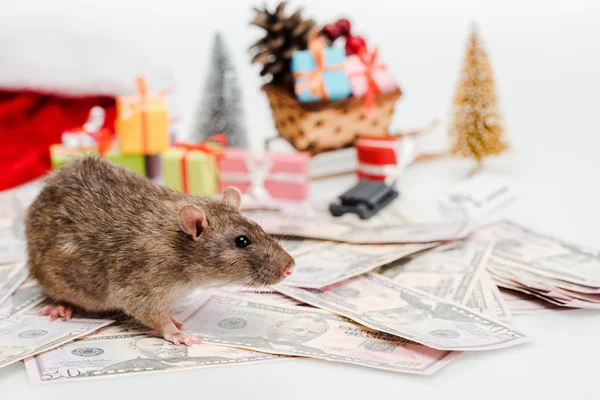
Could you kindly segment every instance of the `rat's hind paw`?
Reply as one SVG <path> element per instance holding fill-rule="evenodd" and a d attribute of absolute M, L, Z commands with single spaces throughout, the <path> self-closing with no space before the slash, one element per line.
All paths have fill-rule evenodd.
<path fill-rule="evenodd" d="M 167 333 L 163 335 L 164 339 L 173 343 L 177 345 L 184 344 L 188 347 L 190 347 L 194 344 L 199 344 L 203 341 L 200 336 L 188 333 L 177 332 L 175 333 Z"/>
<path fill-rule="evenodd" d="M 49 305 L 40 310 L 39 314 L 44 316 L 49 315 L 52 322 L 60 317 L 63 321 L 67 321 L 71 319 L 73 312 L 73 308 L 70 306 L 58 303 L 56 304 Z"/>

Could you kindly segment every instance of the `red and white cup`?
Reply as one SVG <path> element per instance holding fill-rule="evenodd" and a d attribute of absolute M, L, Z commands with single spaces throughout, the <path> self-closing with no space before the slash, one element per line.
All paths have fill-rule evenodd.
<path fill-rule="evenodd" d="M 405 167 L 413 161 L 416 155 L 414 139 L 410 138 L 400 138 L 392 136 L 383 136 L 379 137 L 360 137 L 355 142 L 355 147 L 357 151 L 358 165 L 357 175 L 360 180 L 367 179 L 389 183 L 398 179 Z"/>

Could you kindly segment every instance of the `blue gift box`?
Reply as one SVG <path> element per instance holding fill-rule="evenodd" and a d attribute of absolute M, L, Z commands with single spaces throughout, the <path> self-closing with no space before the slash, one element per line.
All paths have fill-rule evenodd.
<path fill-rule="evenodd" d="M 345 52 L 343 48 L 333 47 L 326 48 L 316 50 L 323 51 L 322 57 L 323 61 L 322 72 L 318 72 L 317 60 L 315 57 L 314 50 L 303 50 L 294 52 L 291 61 L 291 70 L 295 78 L 296 94 L 299 101 L 304 102 L 311 102 L 325 100 L 340 100 L 348 98 L 351 93 L 351 89 L 348 77 L 343 67 L 345 59 Z M 313 93 L 314 86 L 310 83 L 314 80 L 319 83 L 314 85 L 320 89 Z M 322 90 L 326 91 L 323 97 Z"/>

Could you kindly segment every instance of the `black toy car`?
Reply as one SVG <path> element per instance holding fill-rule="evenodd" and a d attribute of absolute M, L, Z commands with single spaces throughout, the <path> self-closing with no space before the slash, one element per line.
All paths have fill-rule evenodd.
<path fill-rule="evenodd" d="M 332 215 L 337 217 L 349 212 L 356 213 L 362 219 L 368 219 L 390 203 L 399 196 L 398 191 L 392 186 L 388 185 L 383 182 L 368 180 L 362 180 L 338 197 L 338 201 L 329 204 L 329 210 Z"/>

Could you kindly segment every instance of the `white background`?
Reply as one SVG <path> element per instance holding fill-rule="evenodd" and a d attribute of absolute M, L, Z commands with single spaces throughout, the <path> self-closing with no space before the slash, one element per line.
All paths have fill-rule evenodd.
<path fill-rule="evenodd" d="M 356 33 L 364 34 L 368 42 L 377 46 L 405 92 L 394 115 L 394 129 L 404 130 L 424 126 L 436 117 L 442 122 L 437 130 L 423 141 L 424 150 L 444 148 L 447 115 L 465 47 L 470 21 L 477 21 L 494 70 L 499 98 L 513 152 L 488 163 L 488 170 L 516 176 L 520 191 L 519 200 L 497 214 L 574 242 L 600 248 L 600 227 L 598 177 L 600 170 L 598 112 L 600 105 L 600 3 L 596 1 L 433 0 L 415 1 L 306 1 L 290 3 L 292 9 L 301 4 L 307 14 L 323 24 L 342 16 L 350 16 Z M 260 29 L 248 27 L 254 1 L 166 1 L 2 0 L 0 10 L 0 86 L 41 88 L 78 93 L 125 93 L 132 90 L 135 74 L 144 73 L 157 91 L 170 82 L 176 84 L 171 106 L 183 119 L 180 132 L 184 135 L 193 122 L 193 113 L 202 90 L 214 31 L 221 30 L 236 66 L 242 86 L 246 119 L 254 148 L 260 146 L 263 138 L 276 135 L 267 102 L 260 89 L 259 67 L 249 65 L 248 45 L 260 36 Z M 514 318 L 514 325 L 536 338 L 532 344 L 487 353 L 465 354 L 433 377 L 418 377 L 311 360 L 288 360 L 277 363 L 35 387 L 29 385 L 21 363 L 0 370 L 1 398 L 64 399 L 104 399 L 108 396 L 147 398 L 190 397 L 227 398 L 360 398 L 424 399 L 441 397 L 453 399 L 558 398 L 595 398 L 599 389 L 596 362 L 600 352 L 600 313 L 581 311 L 566 311 L 558 313 Z M 437 219 L 436 198 L 446 189 L 465 178 L 472 164 L 462 160 L 440 160 L 411 166 L 402 182 L 403 204 L 418 219 Z M 318 197 L 335 196 L 353 180 L 348 178 L 314 185 L 313 194 Z"/>

